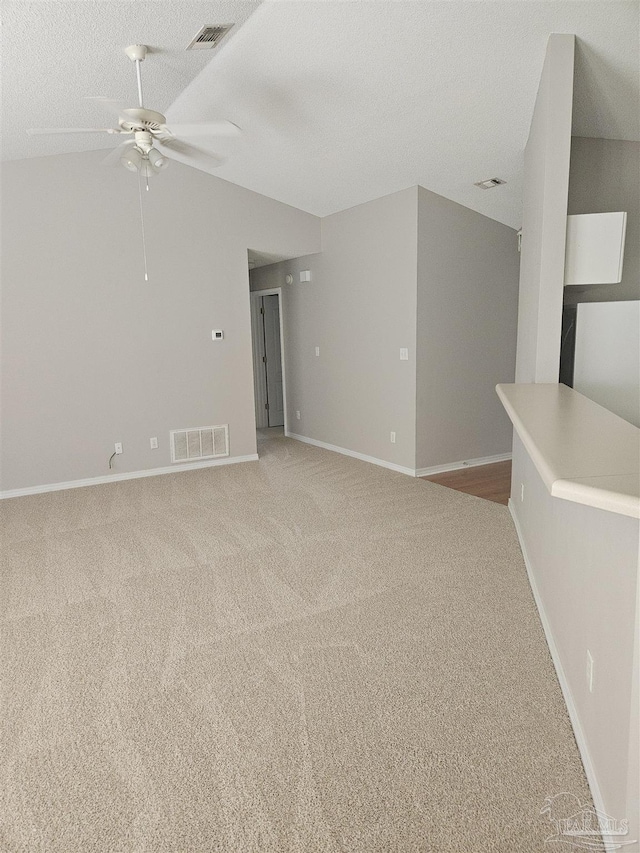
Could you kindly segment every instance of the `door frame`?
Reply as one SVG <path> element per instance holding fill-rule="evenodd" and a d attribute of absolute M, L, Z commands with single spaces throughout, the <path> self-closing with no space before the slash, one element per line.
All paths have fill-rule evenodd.
<path fill-rule="evenodd" d="M 256 300 L 264 296 L 273 295 L 278 295 L 279 320 L 280 332 L 280 352 L 282 372 L 283 390 L 284 422 L 284 434 L 288 436 L 288 417 L 285 354 L 284 321 L 284 310 L 282 294 L 282 287 L 273 288 L 250 291 L 250 298 Z M 254 377 L 254 408 L 256 394 Z"/>

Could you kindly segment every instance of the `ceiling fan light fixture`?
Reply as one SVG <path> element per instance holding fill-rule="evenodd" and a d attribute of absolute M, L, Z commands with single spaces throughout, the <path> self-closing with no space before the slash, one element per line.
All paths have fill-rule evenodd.
<path fill-rule="evenodd" d="M 151 166 L 155 172 L 163 171 L 168 165 L 168 159 L 161 152 L 154 148 L 152 148 L 148 154 L 148 159 Z"/>
<path fill-rule="evenodd" d="M 121 158 L 121 162 L 124 167 L 130 171 L 134 172 L 139 171 L 142 164 L 143 158 L 142 154 L 136 147 L 132 147 L 123 154 Z"/>

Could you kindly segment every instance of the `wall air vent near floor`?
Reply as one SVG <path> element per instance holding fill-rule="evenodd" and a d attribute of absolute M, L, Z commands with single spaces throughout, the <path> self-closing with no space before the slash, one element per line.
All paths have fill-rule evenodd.
<path fill-rule="evenodd" d="M 218 425 L 205 427 L 170 431 L 171 462 L 177 462 L 190 461 L 229 456 L 228 425 Z"/>

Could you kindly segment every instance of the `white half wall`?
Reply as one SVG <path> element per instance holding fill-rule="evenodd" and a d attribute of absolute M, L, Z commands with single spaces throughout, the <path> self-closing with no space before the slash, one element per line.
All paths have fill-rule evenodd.
<path fill-rule="evenodd" d="M 552 497 L 518 436 L 514 435 L 511 503 L 530 577 L 596 805 L 618 821 L 629 819 L 629 834 L 622 841 L 639 840 L 639 833 L 637 757 L 632 750 L 640 723 L 638 711 L 637 618 L 639 527 L 637 519 Z M 589 691 L 586 675 L 587 649 L 593 657 L 593 692 Z M 638 844 L 624 847 L 630 851 L 639 849 Z M 524 486 L 524 501 L 520 496 Z"/>
<path fill-rule="evenodd" d="M 629 832 L 622 840 L 625 850 L 639 851 L 638 725 L 638 565 L 639 529 L 637 519 L 551 496 L 518 436 L 514 434 L 511 504 L 533 589 L 583 760 L 596 807 L 619 821 L 629 820 Z M 549 41 L 525 156 L 524 206 L 516 374 L 517 383 L 558 383 L 572 108 L 574 35 L 552 34 Z M 593 690 L 589 689 L 586 674 L 588 649 L 593 658 Z M 574 207 L 572 212 L 599 212 Z"/>

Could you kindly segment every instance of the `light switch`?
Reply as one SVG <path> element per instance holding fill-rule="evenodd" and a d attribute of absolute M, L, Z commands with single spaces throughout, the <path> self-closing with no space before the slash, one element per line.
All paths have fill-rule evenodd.
<path fill-rule="evenodd" d="M 315 348 L 315 353 L 316 357 L 319 357 L 320 353 L 320 349 L 317 345 Z"/>
<path fill-rule="evenodd" d="M 300 282 L 310 282 L 311 278 L 311 272 L 308 270 L 303 270 L 305 271 L 300 271 Z"/>
<path fill-rule="evenodd" d="M 408 352 L 408 348 L 401 348 L 400 351 L 400 360 L 408 360 L 409 358 Z"/>

